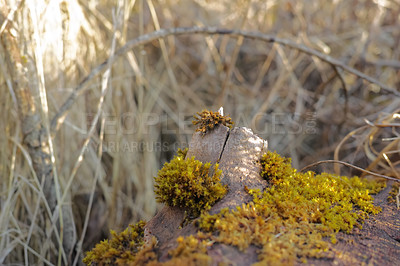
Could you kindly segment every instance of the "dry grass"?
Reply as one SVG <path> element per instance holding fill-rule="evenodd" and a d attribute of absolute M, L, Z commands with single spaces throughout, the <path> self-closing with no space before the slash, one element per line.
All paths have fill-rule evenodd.
<path fill-rule="evenodd" d="M 268 141 L 271 149 L 292 157 L 295 168 L 323 159 L 340 159 L 399 179 L 399 98 L 346 71 L 338 70 L 318 58 L 281 45 L 225 35 L 183 35 L 152 42 L 130 50 L 89 81 L 80 92 L 66 118 L 52 138 L 54 162 L 62 205 L 72 203 L 79 242 L 78 251 L 86 250 L 107 235 L 110 228 L 118 230 L 139 219 L 149 219 L 157 209 L 153 188 L 153 179 L 162 163 L 170 159 L 178 147 L 186 147 L 192 133 L 191 116 L 205 108 L 216 111 L 222 105 L 238 126 L 246 126 Z M 241 1 L 154 1 L 150 0 L 130 1 L 25 1 L 17 8 L 15 1 L 6 0 L 8 7 L 16 10 L 12 23 L 26 57 L 31 91 L 42 111 L 44 124 L 48 124 L 74 89 L 97 66 L 113 54 L 113 42 L 116 50 L 131 39 L 158 29 L 176 27 L 208 26 L 255 31 L 290 40 L 329 55 L 392 88 L 400 88 L 400 1 Z M 0 55 L 1 126 L 4 130 L 0 138 L 0 174 L 0 264 L 56 264 L 59 251 L 51 232 L 52 225 L 47 216 L 45 199 L 23 143 L 16 101 L 9 74 L 3 63 L 4 57 Z"/>

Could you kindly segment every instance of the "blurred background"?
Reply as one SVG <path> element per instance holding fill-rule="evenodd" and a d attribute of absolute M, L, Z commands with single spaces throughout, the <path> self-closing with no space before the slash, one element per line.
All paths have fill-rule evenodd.
<path fill-rule="evenodd" d="M 161 206 L 156 203 L 153 188 L 153 178 L 164 163 L 175 155 L 177 149 L 187 147 L 194 129 L 191 123 L 194 114 L 204 109 L 217 111 L 221 105 L 237 126 L 245 126 L 269 142 L 269 148 L 292 158 L 293 166 L 300 168 L 323 159 L 332 159 L 337 148 L 337 159 L 389 175 L 397 175 L 399 114 L 400 98 L 384 91 L 378 86 L 345 71 L 338 71 L 318 58 L 281 45 L 225 35 L 184 35 L 172 36 L 135 47 L 120 57 L 110 66 L 109 79 L 103 85 L 104 71 L 91 78 L 79 94 L 66 118 L 53 135 L 55 163 L 61 190 L 65 189 L 70 195 L 78 239 L 82 240 L 81 250 L 87 250 L 109 235 L 110 228 L 119 231 L 131 223 L 150 219 Z M 291 0 L 222 0 L 218 1 L 106 0 L 33 0 L 25 1 L 3 0 L 9 9 L 16 11 L 12 22 L 18 42 L 26 57 L 31 90 L 35 100 L 39 102 L 38 80 L 43 76 L 50 119 L 56 115 L 62 105 L 83 79 L 129 40 L 162 28 L 204 26 L 255 31 L 290 40 L 331 56 L 394 89 L 400 88 L 400 0 L 299 1 Z M 14 93 L 8 83 L 11 77 L 3 66 L 0 70 L 0 123 L 4 133 L 0 135 L 0 206 L 0 263 L 38 263 L 58 252 L 48 233 L 48 224 L 41 214 L 45 204 L 34 176 L 24 146 Z M 42 58 L 43 73 L 38 73 L 37 60 L 39 54 Z M 334 171 L 332 164 L 314 170 Z M 343 174 L 358 174 L 346 168 L 341 168 Z M 40 47 L 34 34 L 40 38 Z M 95 130 L 90 134 L 92 124 Z"/>

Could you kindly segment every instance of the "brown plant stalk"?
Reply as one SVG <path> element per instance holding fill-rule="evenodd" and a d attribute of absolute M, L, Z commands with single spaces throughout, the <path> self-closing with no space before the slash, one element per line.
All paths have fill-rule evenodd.
<path fill-rule="evenodd" d="M 71 256 L 75 245 L 76 237 L 76 233 L 71 206 L 67 204 L 60 203 L 58 195 L 60 189 L 52 160 L 51 147 L 49 132 L 43 120 L 43 111 L 35 102 L 33 97 L 32 88 L 29 77 L 35 76 L 28 70 L 27 63 L 27 59 L 23 54 L 16 37 L 12 33 L 12 27 L 11 23 L 7 23 L 8 14 L 7 5 L 4 0 L 0 0 L 0 25 L 2 25 L 2 32 L 0 37 L 7 69 L 12 81 L 12 89 L 15 93 L 20 122 L 23 138 L 23 142 L 27 149 L 31 158 L 33 168 L 39 181 L 42 185 L 44 196 L 50 209 L 48 215 L 48 219 L 52 220 L 56 216 L 57 226 L 57 230 L 55 230 L 55 235 L 60 245 L 59 264 L 63 258 L 64 263 L 68 263 L 68 256 Z M 53 220 L 51 224 L 56 224 Z"/>
<path fill-rule="evenodd" d="M 287 39 L 279 38 L 274 35 L 256 32 L 232 29 L 224 29 L 213 27 L 191 27 L 187 28 L 174 28 L 157 30 L 151 33 L 140 36 L 132 40 L 128 41 L 125 45 L 115 52 L 114 56 L 110 57 L 98 66 L 92 70 L 90 74 L 83 79 L 73 91 L 68 98 L 60 108 L 58 112 L 53 118 L 51 122 L 51 129 L 56 132 L 62 123 L 71 107 L 77 98 L 82 92 L 88 82 L 104 70 L 108 64 L 112 64 L 117 59 L 121 56 L 126 54 L 130 50 L 138 46 L 146 44 L 158 39 L 170 36 L 175 36 L 189 34 L 223 35 L 228 35 L 234 37 L 241 37 L 268 42 L 274 42 L 300 51 L 309 55 L 318 57 L 321 60 L 333 66 L 335 70 L 342 69 L 380 87 L 384 92 L 398 96 L 400 96 L 400 92 L 384 84 L 378 80 L 363 73 L 347 65 L 343 62 L 309 47 L 303 44 L 296 43 L 293 41 Z"/>

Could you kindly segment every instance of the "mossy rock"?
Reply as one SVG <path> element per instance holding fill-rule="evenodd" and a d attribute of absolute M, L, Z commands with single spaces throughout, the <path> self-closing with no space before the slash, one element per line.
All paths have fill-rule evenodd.
<path fill-rule="evenodd" d="M 193 135 L 186 158 L 194 157 L 203 163 L 218 164 L 222 174 L 220 178 L 221 184 L 227 187 L 228 193 L 198 218 L 194 217 L 188 221 L 186 208 L 166 206 L 155 215 L 144 227 L 143 238 L 136 240 L 145 243 L 135 258 L 133 265 L 278 265 L 308 264 L 329 265 L 400 265 L 400 215 L 394 204 L 389 204 L 386 200 L 391 184 L 375 197 L 375 207 L 368 192 L 380 188 L 379 183 L 326 174 L 298 173 L 290 165 L 290 161 L 268 151 L 266 142 L 246 128 L 238 128 L 230 129 L 221 124 L 205 134 L 201 130 Z M 318 201 L 318 191 L 327 194 L 326 200 L 332 198 L 332 205 L 323 210 L 304 202 L 301 195 L 295 193 L 279 194 L 278 189 L 290 191 L 293 186 L 335 186 L 335 182 L 341 182 L 336 193 L 329 194 L 330 187 L 297 190 L 312 197 L 315 192 L 315 200 Z M 268 241 L 267 231 L 278 232 Z M 314 182 L 302 184 L 302 178 L 310 178 Z M 346 188 L 357 193 L 349 198 Z M 275 192 L 279 196 L 275 198 L 268 197 Z M 335 203 L 335 196 L 340 200 Z M 289 198 L 278 198 L 283 195 Z M 377 214 L 368 218 L 369 214 Z"/>

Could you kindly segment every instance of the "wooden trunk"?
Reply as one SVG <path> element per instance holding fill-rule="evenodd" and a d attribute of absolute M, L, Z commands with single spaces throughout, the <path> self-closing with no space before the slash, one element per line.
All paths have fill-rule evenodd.
<path fill-rule="evenodd" d="M 267 142 L 254 134 L 250 129 L 241 127 L 230 130 L 224 126 L 220 125 L 213 131 L 204 135 L 198 132 L 194 134 L 190 143 L 187 157 L 194 157 L 203 162 L 219 163 L 219 168 L 223 171 L 221 182 L 227 185 L 229 190 L 226 196 L 220 200 L 211 208 L 210 213 L 214 214 L 227 207 L 231 209 L 251 201 L 252 197 L 245 192 L 244 187 L 264 189 L 268 183 L 260 177 L 261 168 L 259 161 L 263 153 L 267 152 Z M 383 212 L 366 220 L 361 230 L 355 228 L 351 234 L 340 233 L 337 235 L 338 243 L 333 245 L 335 252 L 335 257 L 308 260 L 308 264 L 323 265 L 400 265 L 400 212 L 393 204 L 389 205 L 386 200 L 392 184 L 388 184 L 388 187 L 376 196 L 375 204 L 382 207 Z M 164 206 L 147 224 L 145 228 L 145 240 L 149 241 L 152 236 L 156 237 L 158 242 L 157 247 L 159 261 L 168 261 L 168 251 L 178 246 L 176 240 L 178 236 L 186 236 L 194 234 L 198 231 L 193 222 L 181 227 L 182 222 L 185 217 L 185 210 L 175 207 Z M 223 261 L 231 261 L 233 265 L 250 265 L 257 262 L 257 247 L 251 245 L 245 252 L 241 252 L 235 247 L 216 242 L 208 252 L 213 260 L 213 266 Z"/>

